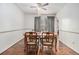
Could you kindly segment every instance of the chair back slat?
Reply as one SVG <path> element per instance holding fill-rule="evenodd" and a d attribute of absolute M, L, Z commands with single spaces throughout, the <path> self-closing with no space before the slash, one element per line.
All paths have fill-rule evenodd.
<path fill-rule="evenodd" d="M 54 37 L 54 33 L 50 32 L 44 32 L 42 33 L 43 41 L 48 42 L 52 43 L 51 42 L 53 41 Z"/>

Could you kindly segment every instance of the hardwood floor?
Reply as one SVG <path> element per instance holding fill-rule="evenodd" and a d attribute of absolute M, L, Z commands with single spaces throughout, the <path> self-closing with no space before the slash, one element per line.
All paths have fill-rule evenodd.
<path fill-rule="evenodd" d="M 24 55 L 24 41 L 22 40 L 20 41 L 8 49 L 2 53 L 0 54 L 3 55 Z M 77 55 L 79 54 L 69 48 L 65 45 L 63 43 L 59 42 L 59 53 L 56 54 L 59 55 Z M 49 55 L 51 53 L 46 53 Z M 32 52 L 29 53 L 32 54 Z"/>
<path fill-rule="evenodd" d="M 68 47 L 61 42 L 59 42 L 59 51 L 58 55 L 79 55 L 79 54 Z"/>

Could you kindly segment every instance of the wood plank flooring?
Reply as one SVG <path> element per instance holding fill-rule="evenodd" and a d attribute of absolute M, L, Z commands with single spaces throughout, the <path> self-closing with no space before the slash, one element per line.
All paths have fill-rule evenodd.
<path fill-rule="evenodd" d="M 0 54 L 3 55 L 24 55 L 24 41 L 22 40 L 20 41 L 8 49 L 2 53 Z M 77 55 L 79 54 L 69 48 L 65 45 L 63 43 L 59 42 L 59 53 L 56 54 L 59 55 Z M 47 55 L 49 55 L 48 53 Z"/>

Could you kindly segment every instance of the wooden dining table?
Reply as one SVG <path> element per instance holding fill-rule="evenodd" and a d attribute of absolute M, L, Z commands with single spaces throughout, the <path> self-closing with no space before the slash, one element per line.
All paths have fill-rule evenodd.
<path fill-rule="evenodd" d="M 45 39 L 41 36 L 43 36 L 43 32 L 36 32 L 37 34 L 37 38 L 36 36 L 37 41 L 36 39 L 37 50 L 36 54 L 38 55 L 42 55 L 43 54 L 42 50 L 43 52 L 42 46 L 43 48 L 42 40 Z M 58 37 L 57 33 L 54 32 L 54 46 L 53 46 L 55 49 L 54 48 L 55 52 L 59 52 L 58 51 L 59 45 L 58 47 L 59 43 L 59 40 L 56 38 Z M 25 38 L 24 43 L 25 41 L 25 50 L 24 48 L 25 54 L 27 52 L 26 47 L 27 47 L 26 43 L 28 42 L 26 41 L 27 39 L 26 33 L 27 33 L 28 36 L 29 34 L 28 33 L 30 32 L 26 32 L 25 34 L 24 33 Z M 33 35 L 35 35 L 34 33 Z"/>

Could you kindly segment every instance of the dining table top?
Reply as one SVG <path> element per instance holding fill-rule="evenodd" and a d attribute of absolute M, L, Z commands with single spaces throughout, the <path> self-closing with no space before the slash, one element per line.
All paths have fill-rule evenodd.
<path fill-rule="evenodd" d="M 43 36 L 42 35 L 43 32 L 37 32 L 38 37 L 39 36 Z M 55 37 L 57 37 L 57 33 L 55 32 L 53 32 Z M 45 35 L 44 33 L 43 35 Z"/>

